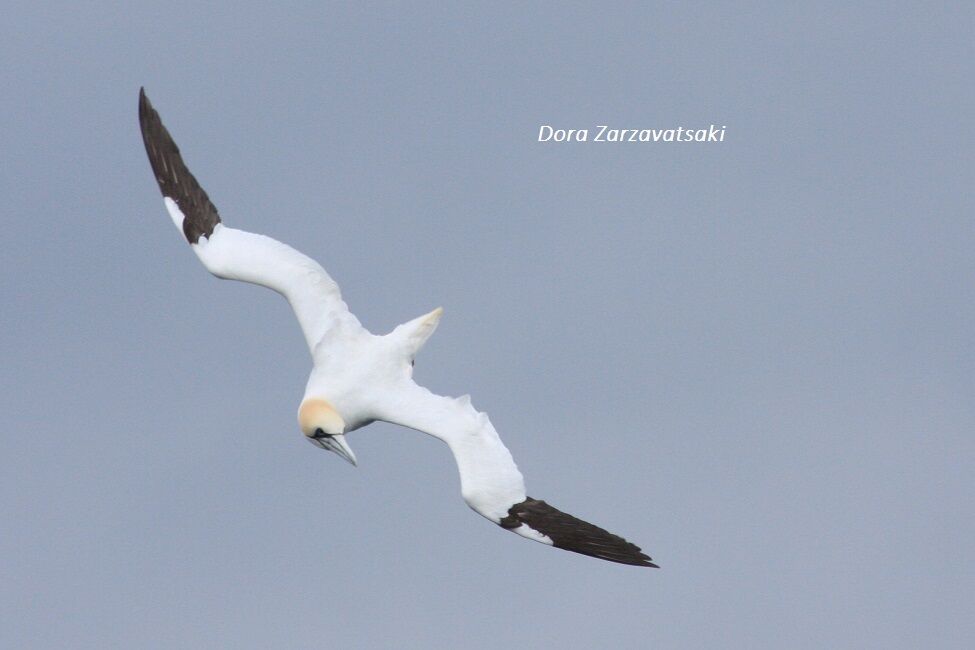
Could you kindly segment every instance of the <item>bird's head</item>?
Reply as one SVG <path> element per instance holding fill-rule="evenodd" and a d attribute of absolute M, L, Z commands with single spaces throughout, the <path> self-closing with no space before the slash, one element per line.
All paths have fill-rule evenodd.
<path fill-rule="evenodd" d="M 299 424 L 303 433 L 311 442 L 317 446 L 335 453 L 352 464 L 357 465 L 355 456 L 345 439 L 345 422 L 330 403 L 326 400 L 318 398 L 309 398 L 302 402 L 298 415 Z"/>

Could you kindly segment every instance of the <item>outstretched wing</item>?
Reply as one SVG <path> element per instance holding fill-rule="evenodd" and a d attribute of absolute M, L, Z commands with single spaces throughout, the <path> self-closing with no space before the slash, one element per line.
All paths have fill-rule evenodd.
<path fill-rule="evenodd" d="M 330 325 L 340 321 L 357 328 L 362 327 L 343 301 L 337 284 L 318 263 L 294 249 L 269 237 L 223 226 L 216 208 L 183 161 L 178 148 L 142 89 L 140 89 L 139 120 L 146 151 L 169 214 L 208 271 L 220 278 L 244 281 L 267 287 L 283 295 L 290 303 L 296 315 L 309 348 L 312 352 Z"/>
<path fill-rule="evenodd" d="M 524 480 L 513 459 L 485 413 L 481 413 L 472 407 L 469 397 L 450 398 L 437 395 L 411 381 L 391 389 L 380 415 L 380 419 L 424 432 L 446 442 L 454 455 L 460 474 L 462 496 L 470 507 L 489 520 L 524 537 L 567 550 L 619 563 L 642 566 L 657 567 L 637 546 L 601 528 L 560 511 L 543 501 L 528 497 L 525 492 Z"/>

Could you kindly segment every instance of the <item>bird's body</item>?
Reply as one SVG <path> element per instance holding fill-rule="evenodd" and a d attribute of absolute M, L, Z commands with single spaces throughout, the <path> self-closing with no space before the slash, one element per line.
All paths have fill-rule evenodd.
<path fill-rule="evenodd" d="M 435 395 L 412 380 L 413 358 L 439 324 L 441 308 L 402 324 L 386 335 L 375 335 L 364 328 L 343 302 L 338 285 L 318 263 L 294 249 L 271 238 L 224 226 L 213 204 L 183 162 L 175 144 L 143 92 L 140 92 L 139 118 L 145 146 L 169 214 L 207 270 L 218 277 L 254 283 L 276 290 L 289 301 L 298 319 L 314 363 L 298 412 L 299 426 L 310 441 L 356 464 L 345 435 L 378 420 L 396 423 L 431 435 L 447 443 L 457 462 L 463 498 L 472 509 L 497 524 L 530 539 L 596 557 L 626 564 L 656 566 L 638 547 L 611 533 L 575 518 L 526 495 L 523 477 L 487 416 L 473 407 L 468 396 L 451 398 Z"/>

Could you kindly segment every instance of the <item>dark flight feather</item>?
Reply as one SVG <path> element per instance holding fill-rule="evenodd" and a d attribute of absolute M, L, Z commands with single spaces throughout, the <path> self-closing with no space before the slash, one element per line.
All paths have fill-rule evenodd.
<path fill-rule="evenodd" d="M 189 244 L 196 244 L 201 237 L 210 238 L 217 223 L 221 221 L 217 210 L 203 189 L 183 162 L 178 148 L 146 96 L 144 89 L 140 89 L 139 104 L 139 120 L 144 143 L 154 174 L 162 194 L 176 202 L 184 216 L 183 231 Z"/>
<path fill-rule="evenodd" d="M 543 501 L 529 497 L 524 501 L 514 505 L 508 510 L 508 515 L 499 522 L 503 528 L 512 529 L 524 524 L 551 539 L 555 547 L 598 558 L 624 564 L 659 568 L 640 548 L 624 539 L 601 528 L 558 510 Z"/>

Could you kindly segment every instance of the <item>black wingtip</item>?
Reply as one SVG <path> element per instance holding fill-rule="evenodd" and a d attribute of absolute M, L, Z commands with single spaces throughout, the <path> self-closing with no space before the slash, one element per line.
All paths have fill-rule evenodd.
<path fill-rule="evenodd" d="M 140 127 L 143 131 L 143 136 L 145 133 L 145 127 L 146 119 L 150 105 L 147 96 L 146 96 L 144 87 L 140 87 L 139 96 L 139 113 Z"/>
<path fill-rule="evenodd" d="M 141 124 L 151 108 L 151 105 L 145 92 L 145 88 L 140 86 L 139 95 L 139 108 L 140 124 Z"/>
<path fill-rule="evenodd" d="M 139 105 L 139 122 L 145 148 L 156 180 L 163 196 L 175 201 L 184 217 L 183 224 L 184 235 L 190 244 L 197 244 L 201 236 L 210 238 L 217 223 L 221 221 L 217 210 L 199 183 L 183 162 L 179 149 L 148 99 L 143 86 L 140 90 Z"/>
<path fill-rule="evenodd" d="M 542 501 L 528 497 L 525 501 L 512 505 L 508 511 L 508 515 L 499 522 L 502 527 L 512 529 L 525 525 L 551 539 L 553 546 L 581 554 L 627 565 L 659 568 L 639 547 L 623 538 L 559 510 Z"/>

